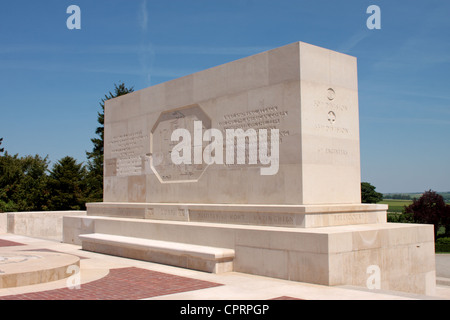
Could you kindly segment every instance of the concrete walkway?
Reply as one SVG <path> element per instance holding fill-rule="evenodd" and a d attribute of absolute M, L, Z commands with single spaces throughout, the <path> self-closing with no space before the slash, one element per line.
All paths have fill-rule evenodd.
<path fill-rule="evenodd" d="M 23 299 L 34 300 L 136 300 L 141 299 L 164 300 L 289 300 L 295 299 L 308 300 L 405 300 L 418 299 L 423 300 L 450 299 L 450 286 L 438 284 L 435 296 L 418 295 L 351 287 L 331 287 L 302 283 L 232 272 L 220 274 L 212 274 L 141 261 L 83 251 L 79 246 L 10 234 L 0 234 L 0 252 L 25 251 L 42 251 L 51 252 L 55 251 L 80 256 L 80 286 L 76 288 L 76 277 L 46 283 L 20 287 L 0 289 L 0 300 L 10 299 L 15 300 Z M 445 280 L 450 279 L 450 255 L 438 255 L 436 260 L 437 277 Z M 67 286 L 75 286 L 72 290 Z"/>
<path fill-rule="evenodd" d="M 443 285 L 450 286 L 450 254 L 440 254 L 436 255 L 436 276 L 437 284 L 439 285 Z"/>

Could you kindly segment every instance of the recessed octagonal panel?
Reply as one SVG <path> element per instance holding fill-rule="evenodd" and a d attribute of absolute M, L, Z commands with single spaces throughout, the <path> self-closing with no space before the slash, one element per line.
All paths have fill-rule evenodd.
<path fill-rule="evenodd" d="M 211 128 L 211 120 L 204 112 L 199 105 L 195 104 L 181 108 L 170 110 L 162 113 L 151 130 L 151 154 L 150 163 L 152 171 L 155 173 L 161 183 L 170 183 L 197 182 L 207 167 L 202 159 L 201 163 L 194 164 L 194 147 L 201 147 L 195 145 L 196 139 L 194 139 L 195 134 L 201 137 L 204 130 Z M 192 158 L 190 163 L 175 164 L 172 160 L 171 155 L 173 148 L 181 141 L 171 141 L 172 133 L 177 129 L 185 129 L 189 132 L 191 139 L 191 152 Z M 202 132 L 194 133 L 194 121 L 201 121 L 202 125 Z M 207 144 L 201 139 L 201 146 L 202 153 Z"/>

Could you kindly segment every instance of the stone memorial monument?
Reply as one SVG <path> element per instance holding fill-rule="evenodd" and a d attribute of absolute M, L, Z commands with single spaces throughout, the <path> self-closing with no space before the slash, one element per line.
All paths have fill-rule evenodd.
<path fill-rule="evenodd" d="M 325 285 L 350 285 L 428 294 L 432 294 L 435 286 L 434 243 L 433 225 L 393 224 L 386 222 L 387 205 L 361 204 L 361 193 L 357 65 L 356 58 L 301 42 L 297 42 L 138 91 L 107 101 L 105 108 L 104 177 L 104 203 L 87 203 L 87 217 L 65 217 L 64 222 L 64 238 L 66 242 L 81 244 L 84 249 L 211 272 L 235 271 Z"/>

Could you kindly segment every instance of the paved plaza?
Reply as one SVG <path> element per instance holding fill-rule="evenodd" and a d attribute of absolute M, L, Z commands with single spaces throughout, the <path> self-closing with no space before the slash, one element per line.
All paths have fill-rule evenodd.
<path fill-rule="evenodd" d="M 450 255 L 437 255 L 437 276 L 439 280 L 435 296 L 429 296 L 391 292 L 352 287 L 331 287 L 277 279 L 233 272 L 214 274 L 136 260 L 83 251 L 80 246 L 10 234 L 0 234 L 0 251 L 4 254 L 15 252 L 56 252 L 78 256 L 80 260 L 79 286 L 71 288 L 70 278 L 33 285 L 0 289 L 0 300 L 138 300 L 142 299 L 165 300 L 409 300 L 450 299 L 450 286 L 444 285 L 448 272 L 447 268 Z"/>

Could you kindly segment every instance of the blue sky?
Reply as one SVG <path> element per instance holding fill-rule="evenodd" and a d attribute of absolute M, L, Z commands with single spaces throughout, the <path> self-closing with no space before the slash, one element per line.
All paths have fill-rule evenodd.
<path fill-rule="evenodd" d="M 124 82 L 136 90 L 297 41 L 302 41 L 355 56 L 358 62 L 362 180 L 370 182 L 381 192 L 420 192 L 425 190 L 450 191 L 450 2 L 439 0 L 416 1 L 410 0 L 208 0 L 72 0 L 2 1 L 0 16 L 0 137 L 4 138 L 3 146 L 11 154 L 48 156 L 52 163 L 67 155 L 86 162 L 85 151 L 91 151 L 101 97 L 114 88 L 115 83 Z M 66 27 L 67 7 L 73 4 L 81 7 L 81 30 L 70 30 Z M 366 12 L 369 5 L 378 5 L 381 10 L 381 30 L 369 30 L 365 24 L 369 16 Z"/>

